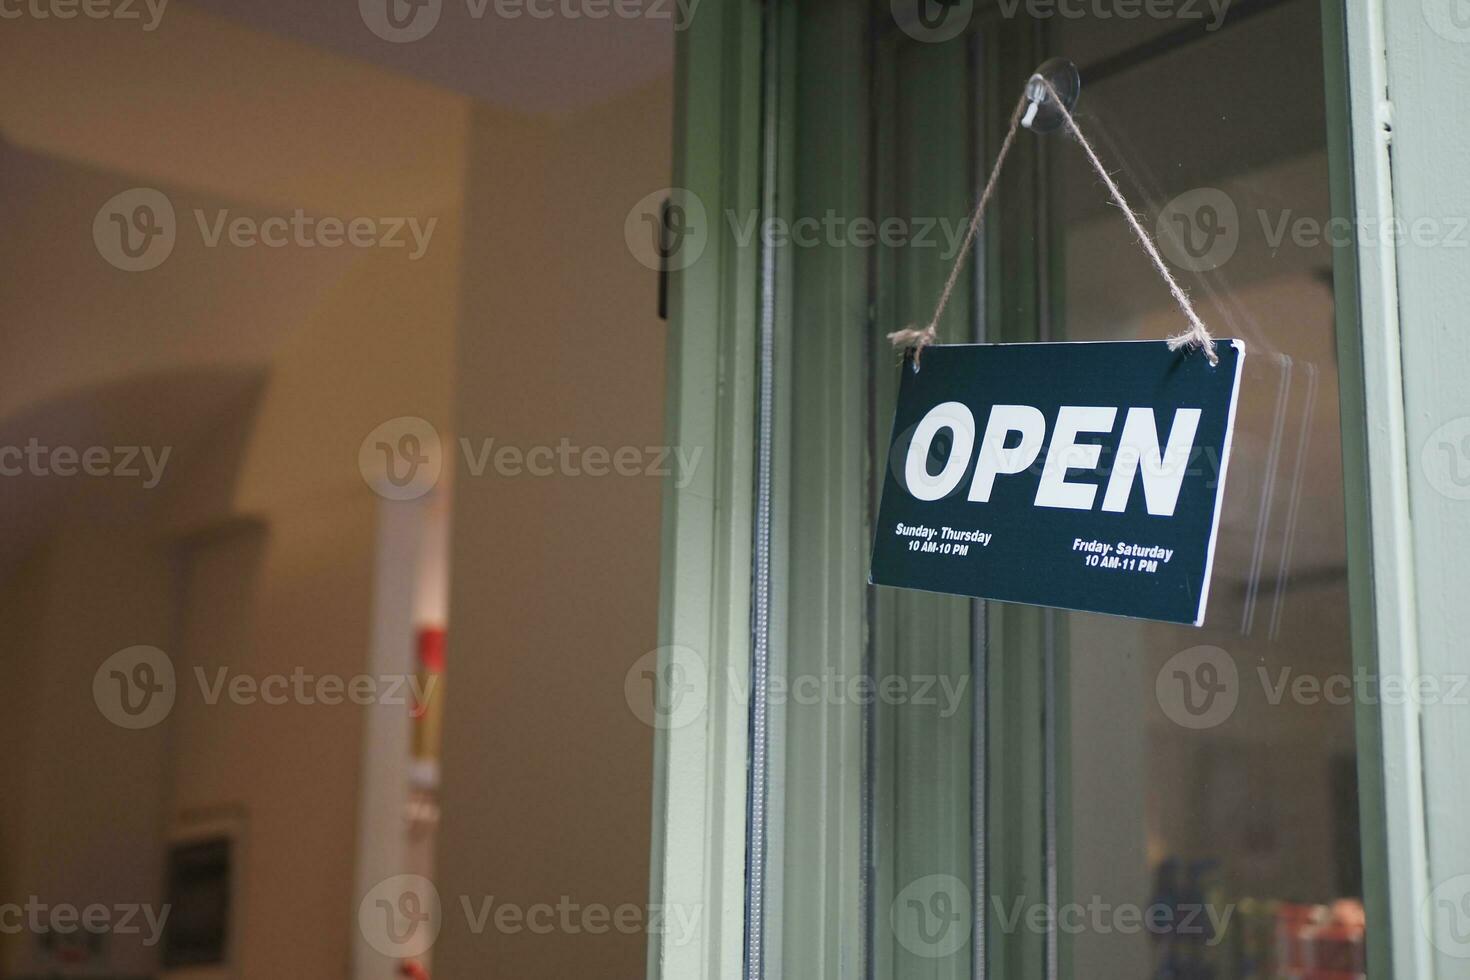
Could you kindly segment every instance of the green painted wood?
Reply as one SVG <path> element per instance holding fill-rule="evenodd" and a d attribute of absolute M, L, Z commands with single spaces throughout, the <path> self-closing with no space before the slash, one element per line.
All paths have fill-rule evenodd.
<path fill-rule="evenodd" d="M 781 233 L 778 330 L 777 467 L 775 574 L 781 603 L 773 619 L 773 652 L 790 695 L 774 708 L 782 736 L 772 770 L 771 840 L 781 842 L 767 920 L 768 975 L 833 979 L 859 975 L 863 945 L 859 911 L 864 850 L 860 801 L 863 772 L 862 708 L 847 683 L 863 674 L 865 547 L 864 369 L 867 284 L 865 251 L 828 232 L 827 216 L 848 221 L 862 215 L 866 191 L 866 73 L 863 69 L 863 24 L 850 6 L 833 0 L 781 7 L 785 48 L 781 110 L 781 198 L 775 230 Z"/>
<path fill-rule="evenodd" d="M 931 945 L 916 934 L 913 901 L 932 901 L 931 875 L 959 880 L 968 890 L 972 869 L 973 680 L 970 667 L 971 603 L 966 599 L 873 588 L 871 646 L 873 675 L 946 685 L 965 694 L 948 717 L 931 704 L 876 704 L 873 711 L 874 887 L 875 976 L 911 978 L 968 978 L 971 974 L 971 943 L 949 951 L 943 938 Z M 878 39 L 875 218 L 900 220 L 909 232 L 929 225 L 934 247 L 878 247 L 874 287 L 874 323 L 869 335 L 872 435 L 870 476 L 875 500 L 883 477 L 899 376 L 899 358 L 882 334 L 929 318 L 954 258 L 937 229 L 962 227 L 973 201 L 970 150 L 974 136 L 966 41 L 923 44 L 894 29 Z M 965 276 L 941 325 L 941 340 L 964 340 L 972 336 L 972 292 Z"/>
<path fill-rule="evenodd" d="M 1470 506 L 1462 484 L 1468 446 L 1456 433 L 1470 424 L 1470 335 L 1464 316 L 1470 305 L 1470 250 L 1449 243 L 1452 224 L 1470 215 L 1470 100 L 1470 30 L 1463 23 L 1464 6 L 1440 0 L 1406 3 L 1372 0 L 1350 6 L 1347 26 L 1353 94 L 1355 169 L 1374 206 L 1404 222 L 1410 233 L 1401 241 L 1359 243 L 1363 282 L 1365 372 L 1379 654 L 1383 671 L 1447 684 L 1469 673 L 1470 596 Z M 1470 898 L 1470 783 L 1464 778 L 1465 746 L 1470 743 L 1470 710 L 1444 697 L 1384 712 L 1392 897 L 1395 914 L 1394 953 L 1403 975 L 1467 976 L 1464 905 Z M 1422 221 L 1439 231 L 1423 241 L 1412 230 Z M 1448 908 L 1449 916 L 1429 920 L 1426 911 Z M 1382 318 L 1369 316 L 1370 301 Z"/>
<path fill-rule="evenodd" d="M 738 248 L 719 223 L 724 212 L 745 213 L 758 206 L 761 6 L 752 0 L 706 0 L 688 28 L 677 36 L 674 184 L 692 194 L 705 208 L 707 243 L 698 261 L 671 276 L 666 436 L 673 445 L 704 448 L 706 461 L 686 487 L 664 485 L 660 671 L 669 669 L 675 646 L 686 650 L 684 665 L 703 664 L 708 705 L 696 721 L 656 733 L 651 902 L 697 915 L 700 928 L 694 940 L 680 945 L 672 935 L 650 935 L 649 976 L 655 978 L 738 978 L 742 967 L 747 743 L 747 705 L 743 690 L 729 684 L 730 677 L 748 677 L 757 256 L 755 249 Z"/>
<path fill-rule="evenodd" d="M 1333 262 L 1345 508 L 1349 569 L 1349 609 L 1355 669 L 1376 673 L 1379 669 L 1378 626 L 1374 597 L 1374 550 L 1370 500 L 1371 466 L 1363 325 L 1359 297 L 1364 281 L 1356 245 L 1346 243 L 1334 248 Z M 1365 911 L 1368 919 L 1367 944 L 1371 977 L 1415 976 L 1412 945 L 1403 957 L 1394 957 L 1394 917 L 1390 894 L 1388 781 L 1385 774 L 1384 718 L 1379 706 L 1360 702 L 1355 713 Z M 1345 0 L 1322 0 L 1322 11 L 1329 162 L 1334 217 L 1351 217 L 1360 211 L 1354 181 L 1355 157 Z"/>

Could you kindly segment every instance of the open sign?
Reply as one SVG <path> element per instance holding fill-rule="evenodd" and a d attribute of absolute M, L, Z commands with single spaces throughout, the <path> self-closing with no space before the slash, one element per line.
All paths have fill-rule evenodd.
<path fill-rule="evenodd" d="M 1243 344 L 1222 342 L 1220 363 L 1155 342 L 941 346 L 925 351 L 922 371 L 904 370 L 874 545 L 872 583 L 1201 625 L 1203 621 L 1236 406 Z"/>

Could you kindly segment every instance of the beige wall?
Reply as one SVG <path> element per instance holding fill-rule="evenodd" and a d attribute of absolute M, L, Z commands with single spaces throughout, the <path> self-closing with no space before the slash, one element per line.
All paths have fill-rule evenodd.
<path fill-rule="evenodd" d="M 462 471 L 455 489 L 450 652 L 439 885 L 447 907 L 445 933 L 436 950 L 436 973 L 449 977 L 480 976 L 640 976 L 644 971 L 645 939 L 641 935 L 472 934 L 459 910 L 460 897 L 511 904 L 647 904 L 653 737 L 624 703 L 623 678 L 636 659 L 656 646 L 660 481 L 651 477 L 467 478 Z M 655 446 L 662 442 L 664 327 L 656 316 L 656 276 L 632 260 L 623 239 L 623 221 L 634 202 L 667 184 L 671 89 L 663 83 L 613 105 L 550 126 L 514 122 L 488 112 L 477 114 L 472 131 L 465 225 L 500 233 L 470 236 L 457 351 L 456 429 L 476 442 L 488 436 L 512 445 Z"/>
<path fill-rule="evenodd" d="M 631 204 L 668 183 L 670 81 L 567 118 L 529 118 L 179 6 L 158 38 L 106 33 L 113 25 L 10 22 L 0 40 L 0 77 L 13 95 L 0 108 L 0 154 L 11 177 L 0 200 L 22 234 L 0 237 L 0 255 L 17 274 L 0 284 L 0 339 L 13 354 L 0 369 L 0 444 L 55 425 L 54 441 L 170 445 L 173 457 L 159 489 L 24 483 L 0 526 L 25 552 L 1 552 L 0 665 L 22 692 L 0 725 L 0 900 L 160 902 L 164 841 L 171 832 L 228 814 L 247 834 L 238 955 L 243 978 L 351 976 L 359 890 L 363 716 L 355 707 L 203 705 L 193 669 L 355 675 L 369 662 L 385 507 L 358 472 L 358 445 L 379 423 L 403 414 L 430 420 L 458 469 L 439 488 L 453 494 L 451 672 L 438 883 L 451 916 L 435 956 L 435 976 L 642 973 L 643 936 L 470 937 L 457 896 L 517 902 L 646 903 L 652 735 L 623 704 L 623 674 L 655 642 L 660 481 L 652 477 L 519 480 L 468 477 L 455 434 L 520 445 L 657 446 L 662 440 L 663 324 L 655 317 L 656 277 L 630 257 L 621 234 Z M 282 212 L 438 217 L 430 252 L 411 264 L 399 253 L 205 250 L 184 227 L 194 206 L 259 216 Z M 103 263 L 90 242 L 91 214 L 114 192 L 138 185 L 162 188 L 180 211 L 179 245 L 160 269 L 130 276 Z M 158 729 L 124 733 L 105 722 L 91 699 L 92 674 L 108 655 L 132 644 L 155 644 L 172 657 L 181 683 L 178 706 Z M 29 937 L 0 937 L 0 978 L 33 966 Z M 113 969 L 152 970 L 158 951 L 113 943 Z"/>
<path fill-rule="evenodd" d="M 162 787 L 165 774 L 165 729 L 124 732 L 112 726 L 93 705 L 91 679 L 102 659 L 126 645 L 164 643 L 170 634 L 173 613 L 172 576 L 167 554 L 146 537 L 117 528 L 103 540 L 80 526 L 61 531 L 17 571 L 6 588 L 8 610 L 31 622 L 0 647 L 0 664 L 20 715 L 7 723 L 9 759 L 0 796 L 5 799 L 4 901 L 24 903 L 33 895 L 48 903 L 157 903 L 162 874 Z M 149 969 L 155 956 L 136 936 L 110 939 L 113 964 L 124 975 Z M 0 949 L 0 975 L 23 975 L 35 968 L 34 947 L 25 936 L 5 936 Z"/>

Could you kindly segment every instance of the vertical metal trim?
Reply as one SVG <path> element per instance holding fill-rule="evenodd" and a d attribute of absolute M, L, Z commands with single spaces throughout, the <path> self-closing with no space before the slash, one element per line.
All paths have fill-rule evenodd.
<path fill-rule="evenodd" d="M 878 925 L 874 898 L 877 856 L 875 787 L 877 748 L 876 699 L 865 699 L 861 709 L 862 767 L 859 830 L 863 858 L 859 876 L 859 923 L 862 930 L 860 975 L 866 980 L 876 980 L 876 932 Z M 879 131 L 878 112 L 880 87 L 878 66 L 880 13 L 870 4 L 867 20 L 866 40 L 868 71 L 867 147 L 868 165 L 863 179 L 866 213 L 878 213 Z M 864 404 L 868 453 L 878 454 L 881 437 L 875 411 L 877 366 L 870 347 L 864 346 Z M 866 587 L 863 674 L 871 680 L 876 678 L 876 639 L 877 613 L 874 587 Z M 878 334 L 876 312 L 880 262 L 878 249 L 870 249 L 866 261 L 866 336 L 873 337 Z M 876 521 L 878 495 L 881 487 L 870 461 L 867 467 L 864 524 L 865 535 L 871 535 Z"/>
<path fill-rule="evenodd" d="M 987 911 L 988 905 L 988 662 L 987 603 L 979 599 L 971 601 L 972 741 L 972 887 L 974 892 L 971 980 L 986 980 L 988 973 Z M 974 103 L 978 108 L 971 118 L 974 129 L 971 185 L 979 187 L 988 157 L 984 44 L 987 38 L 982 30 L 971 34 L 968 54 Z M 972 337 L 977 342 L 984 342 L 988 336 L 986 242 L 983 234 L 974 249 L 972 281 Z"/>
<path fill-rule="evenodd" d="M 1045 829 L 1044 833 L 1046 902 L 1049 911 L 1045 955 L 1048 980 L 1059 980 L 1058 911 L 1059 906 L 1057 774 L 1057 746 L 1058 700 L 1056 688 L 1057 672 L 1055 612 L 1047 609 L 1045 617 L 1044 640 L 1044 795 Z"/>
<path fill-rule="evenodd" d="M 971 670 L 973 675 L 972 734 L 972 882 L 975 898 L 973 905 L 972 960 L 971 973 L 973 980 L 986 980 L 988 974 L 987 910 L 989 905 L 988 882 L 988 709 L 988 640 L 987 631 L 988 609 L 985 600 L 972 600 Z M 977 339 L 983 339 L 983 330 Z"/>
<path fill-rule="evenodd" d="M 770 662 L 771 551 L 774 384 L 774 345 L 776 306 L 776 249 L 763 237 L 760 265 L 760 319 L 759 330 L 755 508 L 752 580 L 752 645 L 745 941 L 744 980 L 760 980 L 764 975 L 766 836 L 769 750 L 768 705 Z M 769 5 L 763 10 L 761 212 L 767 220 L 776 213 L 778 165 L 779 11 Z"/>
<path fill-rule="evenodd" d="M 1046 610 L 1044 615 L 1043 740 L 1044 878 L 1049 927 L 1045 937 L 1046 980 L 1058 980 L 1060 953 L 1057 927 L 1059 902 L 1057 729 L 1058 719 L 1056 611 Z M 1034 176 L 1037 216 L 1036 233 L 1039 339 L 1045 341 L 1057 340 L 1052 323 L 1052 220 L 1049 146 L 1043 141 L 1037 148 Z M 1045 53 L 1048 49 L 1048 33 L 1044 23 L 1037 21 L 1033 36 L 1034 51 Z"/>

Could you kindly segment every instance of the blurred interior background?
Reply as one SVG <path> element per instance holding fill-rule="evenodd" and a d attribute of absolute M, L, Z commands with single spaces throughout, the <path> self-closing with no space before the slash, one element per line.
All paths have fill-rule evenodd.
<path fill-rule="evenodd" d="M 0 657 L 12 702 L 0 719 L 0 903 L 175 905 L 176 938 L 0 931 L 0 976 L 390 977 L 401 967 L 370 949 L 357 925 L 360 897 L 392 874 L 435 873 L 444 901 L 646 903 L 653 731 L 627 709 L 624 675 L 656 642 L 660 479 L 497 478 L 465 464 L 486 446 L 656 447 L 662 437 L 664 346 L 655 272 L 640 264 L 624 240 L 629 208 L 669 183 L 674 26 L 665 18 L 546 20 L 447 3 L 430 33 L 385 41 L 365 4 L 174 2 L 138 18 L 58 16 L 45 4 L 9 9 L 0 26 L 0 256 L 0 445 L 49 449 L 47 471 L 30 462 L 0 481 Z M 419 966 L 445 976 L 475 976 L 491 957 L 501 975 L 641 975 L 647 939 L 627 932 L 551 937 L 467 929 L 464 915 L 446 915 L 442 937 Z M 164 652 L 177 677 L 176 703 L 158 723 L 130 730 L 98 710 L 104 662 L 138 645 Z M 418 679 L 428 703 L 385 696 L 369 705 L 208 695 L 218 680 L 309 677 Z M 137 188 L 161 193 L 173 210 L 172 250 L 148 269 L 127 271 L 105 243 L 108 202 Z M 427 479 L 405 500 L 369 468 L 374 432 L 410 416 L 439 436 Z M 325 247 L 309 233 L 266 244 L 229 231 L 240 218 L 253 228 L 371 218 L 376 245 Z M 76 472 L 57 447 L 106 449 L 114 476 Z M 119 232 L 147 232 L 150 223 L 124 211 Z"/>

